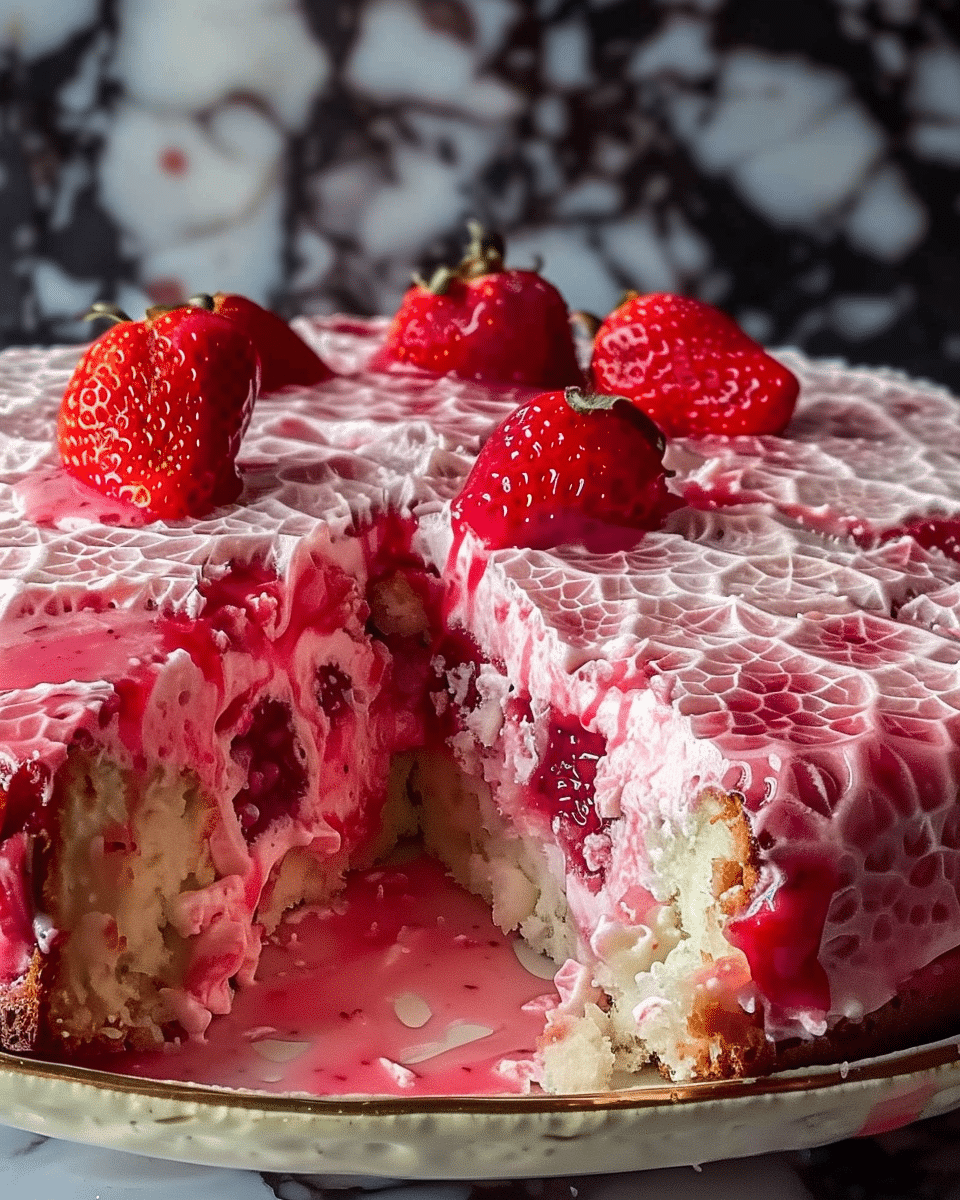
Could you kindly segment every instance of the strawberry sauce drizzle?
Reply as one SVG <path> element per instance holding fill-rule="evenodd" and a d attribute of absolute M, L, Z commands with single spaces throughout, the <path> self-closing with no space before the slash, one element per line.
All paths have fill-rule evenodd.
<path fill-rule="evenodd" d="M 444 739 L 461 731 L 465 726 L 464 716 L 477 708 L 481 700 L 477 684 L 480 668 L 487 661 L 475 640 L 462 628 L 452 627 L 433 645 L 432 664 L 434 669 L 433 690 L 436 697 L 444 697 L 451 692 L 454 702 L 444 709 L 445 719 L 440 722 L 440 733 Z"/>
<path fill-rule="evenodd" d="M 247 782 L 232 801 L 241 826 L 247 838 L 253 839 L 280 817 L 294 816 L 307 789 L 308 778 L 304 765 L 305 753 L 292 728 L 292 714 L 288 705 L 276 700 L 262 700 L 254 710 L 245 729 L 232 740 L 230 752 L 235 761 L 243 765 L 247 774 Z"/>
<path fill-rule="evenodd" d="M 586 730 L 575 717 L 554 713 L 550 725 L 547 746 L 531 781 L 530 808 L 547 816 L 568 860 L 578 869 L 594 890 L 599 888 L 601 881 L 597 867 L 588 865 L 584 850 L 585 838 L 602 831 L 605 825 L 595 809 L 595 783 L 598 766 L 606 751 L 606 740 L 601 734 Z"/>
<path fill-rule="evenodd" d="M 906 536 L 910 537 L 925 549 L 935 549 L 952 559 L 960 562 L 960 517 L 922 517 L 918 516 L 907 520 L 899 526 L 885 531 L 878 536 L 881 544 Z"/>
<path fill-rule="evenodd" d="M 52 790 L 50 769 L 48 765 L 38 760 L 31 759 L 18 764 L 9 777 L 0 777 L 0 842 L 20 831 L 36 832 L 42 825 L 41 818 Z"/>
<path fill-rule="evenodd" d="M 750 912 L 727 923 L 724 932 L 726 939 L 746 955 L 754 981 L 766 999 L 785 1011 L 810 1009 L 826 1012 L 830 1007 L 830 988 L 827 975 L 817 958 L 828 910 L 837 886 L 837 870 L 829 863 L 798 858 L 783 865 L 784 878 L 772 896 L 766 897 Z"/>

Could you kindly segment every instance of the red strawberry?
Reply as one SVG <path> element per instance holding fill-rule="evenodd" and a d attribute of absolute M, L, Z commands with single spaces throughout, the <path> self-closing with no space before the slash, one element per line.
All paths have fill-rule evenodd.
<path fill-rule="evenodd" d="M 399 364 L 486 383 L 538 387 L 561 387 L 582 382 L 582 373 L 577 362 L 567 309 L 559 292 L 535 271 L 510 269 L 504 267 L 502 241 L 470 222 L 472 241 L 458 268 L 439 268 L 428 283 L 419 280 L 409 289 L 387 333 L 386 340 L 370 364 L 372 370 L 387 370 Z"/>
<path fill-rule="evenodd" d="M 667 497 L 663 464 L 664 439 L 654 425 L 624 397 L 582 393 L 578 387 L 541 394 L 517 408 L 489 437 L 451 511 L 456 536 L 460 538 L 467 526 L 491 549 L 513 546 L 540 548 L 577 542 L 596 552 L 609 552 L 636 544 L 640 531 L 658 527 L 665 512 Z"/>
<path fill-rule="evenodd" d="M 630 298 L 606 318 L 597 332 L 591 366 L 596 387 L 628 395 L 669 436 L 700 436 L 713 433 L 726 435 L 779 433 L 789 421 L 800 388 L 797 379 L 722 312 L 695 299 L 668 294 L 654 294 Z"/>
<path fill-rule="evenodd" d="M 172 519 L 199 515 L 236 498 L 242 487 L 234 462 L 257 395 L 259 372 L 258 356 L 248 336 L 227 319 L 196 307 L 186 306 L 167 311 L 152 310 L 143 322 L 135 322 L 116 311 L 111 314 L 120 321 L 93 342 L 84 354 L 69 383 L 60 409 L 57 436 L 60 455 L 66 471 L 108 496 L 127 501 L 159 517 Z"/>
<path fill-rule="evenodd" d="M 334 373 L 283 319 L 244 296 L 219 292 L 210 297 L 201 294 L 188 302 L 212 309 L 217 314 L 229 319 L 247 334 L 256 348 L 260 358 L 261 368 L 260 395 L 271 395 L 287 387 L 308 387 L 332 378 Z"/>

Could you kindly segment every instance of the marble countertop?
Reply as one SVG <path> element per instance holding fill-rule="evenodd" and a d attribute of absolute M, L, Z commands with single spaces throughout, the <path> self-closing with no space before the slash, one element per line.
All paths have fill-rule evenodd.
<path fill-rule="evenodd" d="M 373 1191 L 379 1200 L 631 1200 L 634 1196 L 649 1200 L 800 1200 L 915 1200 L 935 1196 L 947 1199 L 960 1194 L 960 1114 L 948 1114 L 876 1138 L 848 1141 L 816 1150 L 707 1164 L 700 1168 L 683 1168 L 616 1175 L 496 1182 L 412 1182 L 241 1171 L 179 1163 L 41 1137 L 0 1126 L 0 1192 L 6 1200 L 201 1200 L 351 1200 Z"/>
<path fill-rule="evenodd" d="M 241 291 L 290 315 L 337 311 L 392 313 L 416 269 L 460 258 L 465 218 L 473 215 L 506 234 L 512 266 L 542 259 L 544 271 L 573 307 L 606 313 L 625 291 L 682 291 L 723 307 L 757 340 L 857 362 L 886 363 L 960 387 L 955 199 L 960 171 L 960 41 L 950 5 L 907 0 L 814 0 L 780 7 L 772 22 L 767 0 L 594 0 L 357 0 L 353 3 L 197 0 L 163 4 L 10 0 L 0 11 L 0 75 L 7 107 L 0 186 L 0 342 L 86 341 L 89 331 L 77 317 L 96 299 L 113 299 L 131 314 L 202 291 Z"/>

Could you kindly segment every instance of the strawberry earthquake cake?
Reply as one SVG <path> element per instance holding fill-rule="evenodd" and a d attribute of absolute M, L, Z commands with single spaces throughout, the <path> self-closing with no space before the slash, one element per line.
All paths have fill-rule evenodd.
<path fill-rule="evenodd" d="M 536 273 L 506 269 L 499 242 L 476 234 L 463 264 L 414 284 L 393 322 L 326 318 L 288 326 L 237 296 L 202 297 L 135 322 L 122 316 L 79 359 L 76 349 L 10 350 L 0 360 L 0 1031 L 4 1047 L 68 1059 L 199 1036 L 256 972 L 260 950 L 292 908 L 329 901 L 346 877 L 414 834 L 491 907 L 495 921 L 554 959 L 559 1003 L 545 1014 L 538 1082 L 550 1091 L 592 1090 L 651 1060 L 672 1080 L 726 1077 L 879 1051 L 953 1030 L 960 1021 L 960 422 L 954 397 L 896 374 L 768 355 L 716 309 L 677 296 L 630 296 L 576 353 L 564 302 Z"/>

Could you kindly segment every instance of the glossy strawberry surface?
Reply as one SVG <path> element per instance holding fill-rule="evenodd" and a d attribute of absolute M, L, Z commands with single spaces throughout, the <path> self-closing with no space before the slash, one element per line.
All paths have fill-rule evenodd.
<path fill-rule="evenodd" d="M 484 383 L 553 388 L 582 383 L 582 373 L 578 365 L 566 304 L 557 289 L 535 271 L 505 268 L 500 244 L 473 225 L 473 240 L 461 264 L 455 269 L 440 268 L 428 282 L 419 281 L 408 290 L 387 334 L 385 342 L 371 364 L 373 370 L 387 370 L 403 365 Z"/>
<path fill-rule="evenodd" d="M 235 500 L 242 487 L 234 462 L 259 389 L 258 355 L 249 337 L 230 320 L 189 305 L 137 322 L 125 320 L 109 329 L 85 351 L 67 387 L 58 416 L 57 443 L 63 465 L 70 474 L 105 495 L 131 503 L 157 517 L 172 519 L 202 515 L 220 504 Z"/>
<path fill-rule="evenodd" d="M 692 298 L 662 293 L 632 297 L 607 317 L 596 334 L 591 369 L 597 388 L 629 396 L 669 437 L 715 434 L 736 435 L 780 433 L 789 421 L 800 389 L 795 376 L 719 310 Z"/>
<path fill-rule="evenodd" d="M 276 314 L 244 296 L 219 292 L 212 297 L 214 312 L 232 321 L 251 339 L 260 358 L 261 370 L 260 394 L 267 396 L 289 387 L 308 387 L 332 378 L 334 373 L 289 324 Z"/>
<path fill-rule="evenodd" d="M 541 394 L 519 407 L 490 435 L 452 508 L 453 526 L 460 536 L 467 526 L 490 548 L 513 546 L 541 548 L 577 542 L 598 553 L 622 549 L 636 543 L 642 531 L 659 526 L 668 500 L 662 458 L 665 443 L 654 425 L 623 397 L 585 395 L 575 388 Z"/>

